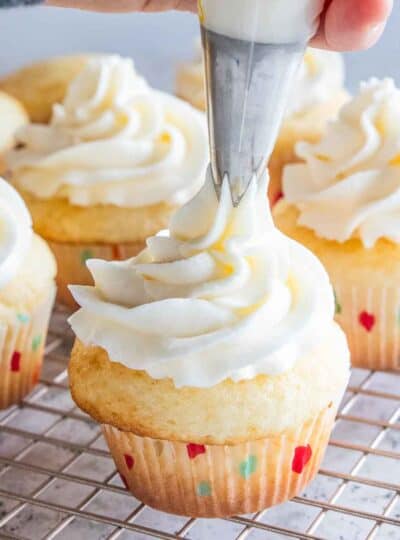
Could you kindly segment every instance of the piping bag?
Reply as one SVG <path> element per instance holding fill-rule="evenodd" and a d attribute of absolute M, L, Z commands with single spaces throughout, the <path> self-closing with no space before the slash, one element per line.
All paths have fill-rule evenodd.
<path fill-rule="evenodd" d="M 198 0 L 199 14 L 205 63 L 210 152 L 210 170 L 218 197 L 224 177 L 228 179 L 234 206 L 239 204 L 253 177 L 261 178 L 266 172 L 267 165 L 274 146 L 295 78 L 296 73 L 301 62 L 308 42 L 315 33 L 325 0 Z"/>

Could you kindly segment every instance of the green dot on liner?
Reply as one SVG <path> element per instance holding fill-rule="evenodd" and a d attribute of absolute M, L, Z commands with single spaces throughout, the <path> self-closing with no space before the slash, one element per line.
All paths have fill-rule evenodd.
<path fill-rule="evenodd" d="M 197 494 L 200 496 L 210 496 L 212 492 L 211 486 L 209 482 L 205 481 L 201 482 L 200 482 L 197 487 Z"/>
<path fill-rule="evenodd" d="M 340 315 L 342 312 L 342 307 L 338 299 L 338 297 L 336 293 L 336 291 L 334 291 L 335 305 L 335 313 L 336 315 Z"/>
<path fill-rule="evenodd" d="M 42 340 L 41 336 L 39 335 L 37 335 L 33 338 L 32 343 L 32 348 L 33 352 L 36 352 L 39 348 L 41 344 Z"/>
<path fill-rule="evenodd" d="M 18 321 L 23 324 L 27 324 L 29 322 L 30 318 L 31 317 L 27 314 L 23 313 L 18 313 L 17 316 Z"/>
<path fill-rule="evenodd" d="M 86 261 L 89 259 L 93 258 L 94 256 L 93 252 L 89 249 L 86 249 L 82 251 L 80 256 L 81 264 L 84 265 L 85 265 Z"/>
<path fill-rule="evenodd" d="M 250 455 L 246 460 L 240 463 L 239 467 L 239 471 L 241 476 L 246 479 L 252 474 L 256 471 L 257 465 L 257 457 L 253 455 Z"/>

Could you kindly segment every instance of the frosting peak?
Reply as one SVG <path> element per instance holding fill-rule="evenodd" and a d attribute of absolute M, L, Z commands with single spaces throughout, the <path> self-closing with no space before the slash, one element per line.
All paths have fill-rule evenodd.
<path fill-rule="evenodd" d="M 14 183 L 40 198 L 67 198 L 72 204 L 84 206 L 100 204 L 112 204 L 124 207 L 139 207 L 165 202 L 175 204 L 186 202 L 200 188 L 207 161 L 207 133 L 205 117 L 190 106 L 174 97 L 151 89 L 143 79 L 136 74 L 132 61 L 115 56 L 100 56 L 92 58 L 83 70 L 70 85 L 63 103 L 54 106 L 50 125 L 29 125 L 18 131 L 17 138 L 22 147 L 11 152 L 7 159 Z"/>
<path fill-rule="evenodd" d="M 80 341 L 104 347 L 113 361 L 118 361 L 133 369 L 144 370 L 154 378 L 172 378 L 177 386 L 207 387 L 229 378 L 236 380 L 251 378 L 259 374 L 276 374 L 289 369 L 308 348 L 314 346 L 328 325 L 333 324 L 334 308 L 333 294 L 325 271 L 315 257 L 301 246 L 282 236 L 273 226 L 267 203 L 265 181 L 258 186 L 254 179 L 237 209 L 233 206 L 228 184 L 224 182 L 219 201 L 212 180 L 208 178 L 205 185 L 195 198 L 177 212 L 171 222 L 169 236 L 160 235 L 149 239 L 147 248 L 134 259 L 122 262 L 89 261 L 88 266 L 96 283 L 94 287 L 75 286 L 71 289 L 76 300 L 83 307 L 69 320 Z"/>
<path fill-rule="evenodd" d="M 308 48 L 298 73 L 296 82 L 293 86 L 293 92 L 286 111 L 286 117 L 295 114 L 300 113 L 315 105 L 327 102 L 340 92 L 343 91 L 345 79 L 345 71 L 343 57 L 337 52 Z"/>
<path fill-rule="evenodd" d="M 6 286 L 16 275 L 23 260 L 26 256 L 29 249 L 33 234 L 31 218 L 27 209 L 22 199 L 14 189 L 4 180 L 0 177 L 0 288 Z"/>
<path fill-rule="evenodd" d="M 299 224 L 312 229 L 321 237 L 342 242 L 354 237 L 359 237 L 366 247 L 372 247 L 379 238 L 385 238 L 400 243 L 400 91 L 391 79 L 381 80 L 373 79 L 361 85 L 360 93 L 350 102 L 344 106 L 337 121 L 333 122 L 321 142 L 317 144 L 298 143 L 297 154 L 305 163 L 287 166 L 284 172 L 283 186 L 286 200 L 300 210 Z"/>

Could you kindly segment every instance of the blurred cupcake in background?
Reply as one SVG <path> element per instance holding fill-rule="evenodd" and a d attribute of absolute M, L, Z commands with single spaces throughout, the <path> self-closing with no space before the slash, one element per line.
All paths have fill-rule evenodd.
<path fill-rule="evenodd" d="M 91 59 L 69 87 L 63 103 L 54 107 L 49 125 L 30 124 L 17 133 L 18 147 L 8 154 L 7 162 L 10 172 L 10 179 L 22 195 L 32 214 L 35 231 L 48 240 L 59 264 L 58 284 L 60 300 L 72 305 L 72 299 L 67 288 L 68 283 L 90 283 L 91 279 L 85 263 L 88 258 L 121 259 L 131 257 L 143 249 L 146 238 L 165 228 L 173 211 L 197 192 L 202 185 L 208 156 L 206 123 L 203 115 L 183 101 L 150 88 L 144 80 L 136 74 L 131 60 L 113 56 L 104 56 Z"/>
<path fill-rule="evenodd" d="M 272 206 L 282 195 L 282 170 L 286 164 L 298 161 L 295 151 L 295 146 L 298 141 L 317 142 L 325 132 L 329 120 L 334 119 L 341 107 L 349 97 L 344 87 L 345 75 L 345 69 L 342 55 L 334 52 L 309 48 L 306 53 L 298 75 L 284 120 L 269 165 L 270 175 L 269 196 Z M 195 61 L 182 65 L 178 72 L 176 83 L 176 94 L 202 110 L 206 110 L 206 95 L 204 81 L 204 68 L 201 47 L 199 42 Z"/>
<path fill-rule="evenodd" d="M 272 206 L 282 196 L 282 171 L 287 164 L 298 161 L 295 150 L 296 143 L 299 141 L 318 142 L 325 132 L 329 121 L 336 118 L 341 107 L 350 98 L 344 87 L 345 75 L 345 68 L 343 58 L 339 53 L 309 48 L 306 53 L 297 78 L 294 84 L 292 96 L 289 100 L 289 104 L 269 165 L 270 177 L 269 196 Z"/>
<path fill-rule="evenodd" d="M 96 55 L 82 55 L 75 55 L 56 57 L 44 60 L 25 66 L 20 69 L 0 78 L 0 88 L 20 101 L 24 106 L 32 122 L 45 123 L 51 120 L 53 104 L 62 102 L 66 94 L 69 85 L 74 78 L 80 73 L 87 63 L 89 59 Z"/>
<path fill-rule="evenodd" d="M 284 174 L 284 198 L 276 207 L 274 215 L 278 227 L 289 236 L 302 243 L 318 256 L 328 271 L 336 292 L 336 318 L 346 332 L 354 365 L 372 369 L 400 369 L 400 91 L 390 79 L 380 81 L 374 79 L 362 85 L 359 93 L 353 100 L 344 106 L 336 122 L 332 123 L 319 144 L 298 143 L 296 156 L 304 162 L 286 167 Z"/>
<path fill-rule="evenodd" d="M 223 183 L 219 201 L 211 177 L 197 196 L 175 214 L 170 223 L 169 236 L 150 237 L 147 248 L 135 258 L 125 261 L 90 260 L 88 264 L 96 285 L 71 288 L 81 308 L 69 319 L 77 337 L 69 367 L 69 380 L 74 401 L 100 423 L 122 479 L 133 495 L 154 508 L 182 515 L 217 517 L 258 511 L 299 494 L 317 473 L 330 435 L 336 412 L 349 377 L 349 354 L 344 334 L 334 320 L 334 297 L 328 278 L 319 261 L 308 250 L 284 237 L 274 228 L 265 195 L 267 182 L 252 182 L 240 205 L 234 208 L 228 182 Z"/>
<path fill-rule="evenodd" d="M 5 168 L 4 155 L 15 145 L 15 134 L 16 130 L 28 122 L 28 116 L 22 104 L 16 99 L 4 92 L 0 91 L 0 174 L 5 173 Z"/>
<path fill-rule="evenodd" d="M 207 101 L 206 96 L 204 67 L 202 46 L 200 39 L 196 43 L 195 57 L 193 61 L 183 64 L 178 68 L 176 80 L 176 94 L 181 98 L 192 104 L 195 107 L 201 110 L 206 110 Z"/>
<path fill-rule="evenodd" d="M 4 180 L 0 178 L 0 332 L 0 410 L 20 401 L 32 390 L 38 380 L 42 363 L 43 352 L 49 320 L 55 296 L 55 282 L 56 266 L 54 258 L 46 243 L 33 233 L 30 215 L 23 201 L 16 191 Z"/>

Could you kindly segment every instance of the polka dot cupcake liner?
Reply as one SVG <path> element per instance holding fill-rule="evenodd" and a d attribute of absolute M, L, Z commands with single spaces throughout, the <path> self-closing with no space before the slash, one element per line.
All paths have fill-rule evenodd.
<path fill-rule="evenodd" d="M 122 260 L 131 258 L 137 255 L 145 246 L 144 242 L 140 242 L 121 244 L 72 244 L 47 241 L 54 254 L 56 259 L 58 268 L 57 283 L 58 290 L 57 295 L 57 300 L 62 303 L 72 308 L 78 307 L 68 289 L 69 284 L 90 285 L 93 283 L 90 273 L 86 265 L 87 259 L 96 258 L 107 260 Z"/>
<path fill-rule="evenodd" d="M 365 285 L 361 282 L 355 285 L 334 279 L 334 284 L 336 303 L 336 319 L 346 333 L 350 349 L 353 366 L 377 370 L 400 370 L 400 287 L 389 287 L 381 286 L 373 287 Z"/>
<path fill-rule="evenodd" d="M 33 312 L 16 312 L 14 322 L 0 324 L 0 409 L 6 408 L 13 404 L 20 402 L 35 386 L 40 376 L 45 341 L 46 339 L 49 321 L 55 298 L 55 286 L 48 297 Z"/>
<path fill-rule="evenodd" d="M 103 431 L 121 477 L 126 487 L 137 498 L 152 507 L 166 512 L 194 517 L 218 517 L 255 512 L 286 501 L 299 494 L 316 475 L 326 448 L 333 425 L 336 407 L 332 406 L 320 412 L 317 418 L 289 432 L 258 440 L 230 446 L 175 442 L 152 439 L 121 431 L 109 425 L 103 425 Z"/>

